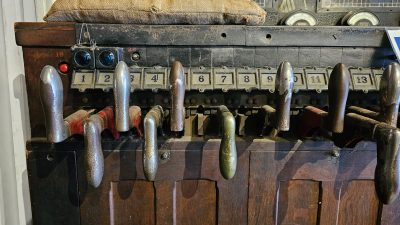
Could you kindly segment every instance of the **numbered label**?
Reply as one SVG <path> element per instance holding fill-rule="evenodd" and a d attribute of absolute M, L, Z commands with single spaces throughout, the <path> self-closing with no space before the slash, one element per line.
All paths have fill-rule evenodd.
<path fill-rule="evenodd" d="M 192 85 L 210 85 L 210 74 L 208 73 L 193 73 L 192 76 Z"/>
<path fill-rule="evenodd" d="M 304 82 L 303 77 L 301 73 L 295 73 L 294 76 L 294 86 L 303 86 L 304 84 Z"/>
<path fill-rule="evenodd" d="M 141 73 L 139 72 L 132 72 L 134 73 L 130 73 L 130 81 L 132 86 L 136 87 L 140 87 L 140 79 Z"/>
<path fill-rule="evenodd" d="M 93 83 L 94 77 L 94 73 L 86 72 L 76 72 L 74 76 L 73 83 L 73 85 L 92 85 Z"/>
<path fill-rule="evenodd" d="M 104 85 L 112 85 L 113 83 L 113 73 L 105 73 L 101 72 L 100 74 L 99 72 L 99 78 L 98 76 L 97 84 Z"/>
<path fill-rule="evenodd" d="M 376 81 L 378 89 L 380 88 L 380 84 L 382 76 L 382 74 L 378 74 L 380 75 L 376 74 L 375 77 L 376 77 Z"/>
<path fill-rule="evenodd" d="M 215 76 L 215 84 L 218 85 L 232 85 L 233 83 L 233 74 L 231 73 L 216 73 Z"/>
<path fill-rule="evenodd" d="M 265 74 L 261 74 L 261 85 L 264 86 L 275 86 L 275 84 L 276 74 L 267 74 L 263 73 Z"/>
<path fill-rule="evenodd" d="M 353 74 L 353 81 L 355 86 L 360 87 L 373 87 L 373 83 L 370 75 L 366 74 Z"/>
<path fill-rule="evenodd" d="M 309 86 L 311 85 L 315 86 L 320 85 L 327 85 L 326 78 L 325 80 L 325 75 L 323 74 L 307 74 L 307 84 L 308 82 Z"/>
<path fill-rule="evenodd" d="M 148 85 L 164 85 L 164 73 L 147 73 L 145 77 L 145 84 Z"/>
<path fill-rule="evenodd" d="M 249 85 L 256 86 L 257 84 L 256 78 L 256 74 L 252 73 L 240 73 L 242 74 L 238 74 L 238 85 L 244 85 L 248 86 Z"/>

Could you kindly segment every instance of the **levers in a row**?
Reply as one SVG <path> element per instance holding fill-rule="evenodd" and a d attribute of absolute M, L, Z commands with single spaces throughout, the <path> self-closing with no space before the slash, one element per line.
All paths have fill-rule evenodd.
<path fill-rule="evenodd" d="M 385 70 L 380 83 L 380 112 L 375 112 L 362 108 L 354 106 L 348 107 L 346 113 L 346 104 L 349 88 L 348 86 L 350 77 L 348 71 L 343 64 L 339 64 L 335 67 L 330 76 L 328 89 L 329 95 L 329 112 L 310 106 L 305 107 L 303 112 L 299 131 L 298 132 L 299 136 L 309 136 L 311 131 L 315 131 L 319 129 L 324 129 L 331 137 L 335 145 L 339 147 L 353 147 L 359 142 L 363 140 L 375 141 L 377 145 L 377 164 L 375 172 L 375 186 L 376 192 L 381 202 L 385 204 L 389 204 L 397 198 L 400 190 L 399 184 L 400 178 L 400 157 L 399 153 L 400 139 L 400 131 L 397 127 L 397 121 L 400 98 L 400 65 L 396 63 L 391 63 Z"/>
<path fill-rule="evenodd" d="M 386 204 L 391 202 L 397 197 L 399 190 L 399 170 L 398 149 L 400 142 L 400 132 L 397 128 L 397 116 L 400 92 L 400 66 L 396 64 L 390 64 L 383 74 L 380 89 L 381 112 L 377 113 L 353 106 L 349 107 L 346 114 L 346 105 L 349 89 L 350 77 L 346 66 L 342 64 L 337 64 L 330 75 L 328 88 L 329 96 L 329 112 L 310 106 L 305 107 L 302 114 L 302 122 L 300 136 L 304 136 L 310 130 L 321 128 L 331 133 L 335 144 L 340 147 L 347 147 L 363 139 L 376 140 L 378 150 L 378 159 L 375 177 L 376 190 L 381 201 Z M 63 89 L 61 80 L 56 70 L 49 65 L 44 68 L 41 75 L 41 97 L 46 119 L 47 136 L 49 141 L 55 143 L 61 142 L 73 134 L 83 134 L 85 138 L 85 158 L 86 174 L 88 182 L 91 186 L 96 187 L 100 185 L 104 170 L 104 162 L 101 146 L 101 132 L 107 128 L 113 133 L 115 138 L 119 138 L 119 132 L 126 132 L 134 127 L 141 137 L 141 109 L 137 106 L 129 107 L 130 89 L 129 68 L 124 62 L 120 62 L 115 69 L 114 78 L 114 96 L 115 104 L 114 108 L 108 107 L 97 113 L 92 115 L 92 111 L 80 110 L 64 119 L 62 114 L 63 104 Z M 274 137 L 281 131 L 288 131 L 290 123 L 290 107 L 294 82 L 294 74 L 290 63 L 284 62 L 279 65 L 275 86 L 276 94 L 276 109 L 268 105 L 262 106 L 266 116 L 264 125 L 273 128 L 269 136 Z M 237 160 L 235 134 L 236 126 L 234 117 L 226 106 L 222 105 L 217 107 L 222 131 L 219 158 L 221 175 L 226 179 L 230 179 L 235 176 Z M 145 177 L 149 180 L 155 180 L 158 166 L 157 131 L 162 125 L 164 118 L 164 109 L 156 104 L 146 115 L 143 121 L 144 133 L 143 166 Z M 172 132 L 181 132 L 184 128 L 185 110 L 184 106 L 185 90 L 185 79 L 183 67 L 179 62 L 174 62 L 171 69 L 170 80 L 171 88 L 170 128 Z"/>

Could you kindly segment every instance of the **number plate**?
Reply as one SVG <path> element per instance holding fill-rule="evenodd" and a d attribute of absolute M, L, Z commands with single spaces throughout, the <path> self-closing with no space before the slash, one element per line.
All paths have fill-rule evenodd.
<path fill-rule="evenodd" d="M 76 85 L 92 85 L 93 83 L 94 77 L 94 73 L 92 72 L 76 72 L 73 80 L 73 84 Z"/>
<path fill-rule="evenodd" d="M 193 90 L 198 90 L 201 92 L 203 92 L 205 90 L 211 90 L 213 89 L 213 85 L 211 77 L 212 71 L 211 73 L 212 70 L 208 68 L 201 67 L 199 68 L 191 68 L 190 71 L 190 89 Z"/>
<path fill-rule="evenodd" d="M 261 69 L 260 72 L 260 77 L 261 89 L 264 90 L 269 90 L 272 94 L 275 90 L 275 86 L 277 69 L 273 68 L 270 68 L 266 69 Z"/>
<path fill-rule="evenodd" d="M 215 84 L 218 85 L 232 85 L 233 83 L 233 74 L 231 73 L 216 73 L 215 76 Z"/>
<path fill-rule="evenodd" d="M 98 81 L 97 79 L 96 85 L 108 85 L 112 86 L 113 84 L 113 73 L 111 72 L 99 72 L 98 77 Z"/>
<path fill-rule="evenodd" d="M 253 89 L 257 89 L 259 88 L 258 83 L 259 85 L 258 78 L 258 71 L 257 69 L 243 68 L 238 68 L 237 71 L 237 88 L 240 89 L 244 89 L 247 91 L 249 91 Z"/>
<path fill-rule="evenodd" d="M 131 88 L 133 88 L 133 90 L 142 89 L 141 84 L 141 78 L 143 71 L 143 69 L 141 68 L 134 68 L 130 70 L 130 76 Z"/>
<path fill-rule="evenodd" d="M 192 76 L 192 85 L 209 85 L 211 84 L 210 79 L 211 81 L 210 77 L 210 74 L 208 73 L 193 73 Z"/>
<path fill-rule="evenodd" d="M 294 71 L 294 89 L 295 91 L 302 90 L 306 90 L 306 85 L 304 77 L 304 73 L 303 69 L 299 68 L 295 68 Z"/>
<path fill-rule="evenodd" d="M 373 73 L 375 78 L 377 90 L 379 90 L 380 86 L 380 82 L 384 71 L 380 69 L 377 69 L 373 70 Z"/>
<path fill-rule="evenodd" d="M 230 89 L 235 89 L 235 83 L 234 76 L 236 72 L 234 68 L 224 68 L 220 69 L 214 69 L 214 89 L 221 89 L 224 91 L 226 91 Z"/>
<path fill-rule="evenodd" d="M 166 88 L 166 69 L 160 69 L 157 68 L 153 69 L 145 69 L 144 86 L 145 89 Z"/>
<path fill-rule="evenodd" d="M 307 82 L 308 90 L 318 90 L 316 91 L 327 90 L 328 88 L 328 82 L 326 77 L 326 73 L 315 73 L 314 71 L 310 73 L 309 73 L 306 71 Z"/>
<path fill-rule="evenodd" d="M 376 85 L 375 87 L 375 82 L 374 78 L 370 69 L 350 69 L 351 77 L 351 78 L 353 82 L 354 90 L 362 90 L 366 92 L 366 91 L 371 90 L 377 90 Z"/>
<path fill-rule="evenodd" d="M 92 89 L 94 88 L 95 74 L 93 71 L 86 71 L 76 72 L 76 70 L 73 74 L 73 76 L 71 86 L 72 89 L 78 89 L 83 92 L 84 91 L 87 89 Z"/>

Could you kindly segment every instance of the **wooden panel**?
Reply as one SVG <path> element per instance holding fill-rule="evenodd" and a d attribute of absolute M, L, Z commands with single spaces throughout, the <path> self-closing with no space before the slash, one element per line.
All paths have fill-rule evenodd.
<path fill-rule="evenodd" d="M 15 23 L 15 33 L 17 45 L 22 46 L 31 46 L 39 47 L 37 46 L 49 47 L 53 46 L 68 47 L 72 47 L 75 43 L 75 23 L 57 22 L 53 22 L 49 23 L 45 22 L 31 23 L 21 22 L 23 23 Z M 28 60 L 24 62 L 29 62 Z"/>
<path fill-rule="evenodd" d="M 275 207 L 279 182 L 297 179 L 303 179 L 319 181 L 334 181 L 358 179 L 373 179 L 375 166 L 375 153 L 372 151 L 358 151 L 352 152 L 342 151 L 340 160 L 330 156 L 328 151 L 316 151 L 268 152 L 255 151 L 251 152 L 250 161 L 249 202 L 249 219 L 249 224 L 275 224 Z"/>
<path fill-rule="evenodd" d="M 79 201 L 77 177 L 75 152 L 62 152 L 49 151 L 45 152 L 28 152 L 27 161 L 30 190 L 33 218 L 33 225 L 52 225 L 56 224 L 63 225 L 79 225 L 80 223 Z"/>
<path fill-rule="evenodd" d="M 355 225 L 374 225 L 377 223 L 377 219 L 379 210 L 379 202 L 375 193 L 374 185 L 373 181 L 359 181 L 355 180 L 350 182 L 344 182 L 341 188 L 340 208 L 339 212 L 339 216 L 338 225 L 346 225 L 350 224 Z"/>
<path fill-rule="evenodd" d="M 110 205 L 110 225 L 125 225 L 146 224 L 150 225 L 155 224 L 155 198 L 154 187 L 152 182 L 140 181 L 121 181 L 117 182 L 111 182 Z"/>
<path fill-rule="evenodd" d="M 341 182 L 330 181 L 325 181 L 327 182 L 321 182 L 321 195 L 322 197 L 321 202 L 320 225 L 337 225 L 338 216 L 340 204 L 340 198 Z"/>
<path fill-rule="evenodd" d="M 302 225 L 308 225 L 317 223 L 318 206 L 319 190 L 319 182 L 311 181 L 306 181 L 294 180 L 292 181 L 284 182 L 280 182 L 278 202 L 277 208 L 275 210 L 278 212 L 277 217 L 278 224 L 285 225 L 295 224 Z"/>
<path fill-rule="evenodd" d="M 202 180 L 185 180 L 176 183 L 176 213 L 176 225 L 185 225 L 189 224 L 194 225 L 209 225 L 216 224 L 217 220 L 217 193 L 216 186 L 215 182 Z"/>

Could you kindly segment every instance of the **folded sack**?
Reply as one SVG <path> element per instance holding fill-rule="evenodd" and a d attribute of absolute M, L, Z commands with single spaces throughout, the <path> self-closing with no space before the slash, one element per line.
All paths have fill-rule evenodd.
<path fill-rule="evenodd" d="M 266 13 L 258 4 L 251 0 L 56 0 L 47 14 L 44 18 L 45 21 L 66 21 L 86 23 L 119 23 L 142 24 L 231 24 L 262 25 L 265 21 Z"/>

